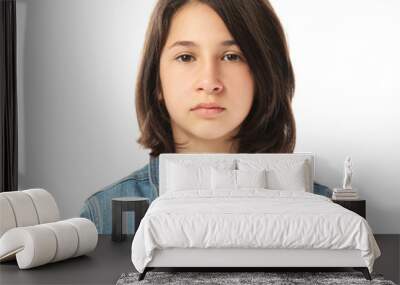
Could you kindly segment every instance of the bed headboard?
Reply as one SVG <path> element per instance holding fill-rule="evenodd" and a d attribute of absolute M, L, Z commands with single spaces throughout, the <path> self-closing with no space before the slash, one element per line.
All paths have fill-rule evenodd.
<path fill-rule="evenodd" d="M 269 164 L 274 163 L 274 161 L 290 160 L 297 161 L 307 161 L 310 168 L 309 175 L 310 187 L 309 192 L 313 193 L 313 184 L 315 172 L 314 163 L 314 155 L 311 153 L 288 153 L 290 154 L 282 153 L 257 153 L 253 154 L 243 153 L 205 153 L 187 154 L 165 153 L 159 155 L 159 194 L 161 195 L 166 192 L 166 182 L 168 178 L 166 174 L 166 169 L 167 161 L 186 161 L 195 163 L 202 163 L 206 161 L 216 161 L 221 160 L 234 162 L 240 159 L 252 160 L 265 162 Z"/>

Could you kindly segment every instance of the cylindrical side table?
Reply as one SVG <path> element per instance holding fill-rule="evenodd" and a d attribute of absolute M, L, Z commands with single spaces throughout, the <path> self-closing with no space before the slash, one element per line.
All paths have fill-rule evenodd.
<path fill-rule="evenodd" d="M 126 237 L 126 235 L 122 233 L 122 218 L 123 212 L 134 211 L 135 215 L 135 232 L 136 232 L 141 220 L 144 216 L 149 206 L 149 199 L 142 197 L 121 197 L 117 198 L 112 198 L 112 241 L 123 241 Z"/>

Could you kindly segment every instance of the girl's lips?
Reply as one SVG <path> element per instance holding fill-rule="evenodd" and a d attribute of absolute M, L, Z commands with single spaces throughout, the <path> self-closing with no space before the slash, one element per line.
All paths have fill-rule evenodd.
<path fill-rule="evenodd" d="M 215 108 L 198 108 L 193 110 L 193 112 L 194 112 L 198 115 L 205 118 L 210 118 L 215 117 L 222 113 L 225 109 L 226 108 L 218 108 L 213 107 Z"/>

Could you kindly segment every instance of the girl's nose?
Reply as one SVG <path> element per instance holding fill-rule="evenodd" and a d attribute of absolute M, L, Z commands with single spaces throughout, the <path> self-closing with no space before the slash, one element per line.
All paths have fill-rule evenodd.
<path fill-rule="evenodd" d="M 212 81 L 214 82 L 204 82 L 198 90 L 204 91 L 207 95 L 217 94 L 221 93 L 223 89 L 223 85 L 216 81 Z"/>
<path fill-rule="evenodd" d="M 218 78 L 217 71 L 215 66 L 210 66 L 210 65 L 202 72 L 202 76 L 199 79 L 199 81 L 196 88 L 198 92 L 203 92 L 207 94 L 218 94 L 222 92 L 224 88 L 223 85 Z"/>

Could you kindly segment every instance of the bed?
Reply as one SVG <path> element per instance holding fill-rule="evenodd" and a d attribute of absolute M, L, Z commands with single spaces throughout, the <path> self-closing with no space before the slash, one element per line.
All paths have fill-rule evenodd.
<path fill-rule="evenodd" d="M 329 198 L 313 193 L 314 169 L 314 156 L 310 153 L 296 153 L 292 154 L 161 154 L 159 160 L 159 186 L 160 196 L 153 201 L 141 222 L 133 239 L 131 256 L 133 264 L 140 274 L 139 280 L 143 279 L 148 271 L 155 268 L 190 267 L 225 267 L 236 268 L 242 271 L 246 268 L 295 267 L 350 267 L 362 271 L 366 279 L 371 280 L 370 273 L 373 269 L 374 260 L 380 256 L 380 252 L 367 221 L 360 216 L 332 202 Z"/>

